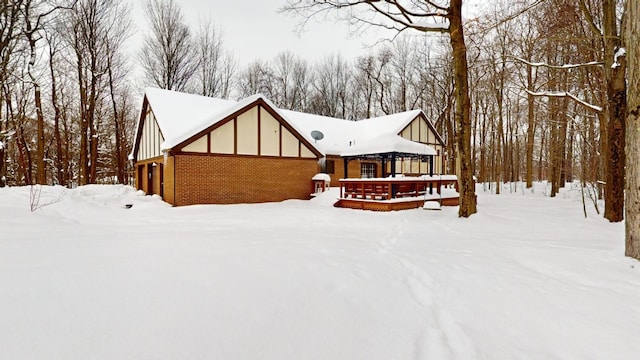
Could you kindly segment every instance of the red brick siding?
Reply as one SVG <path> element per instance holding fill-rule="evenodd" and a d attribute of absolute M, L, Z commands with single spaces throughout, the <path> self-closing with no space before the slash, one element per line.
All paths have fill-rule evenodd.
<path fill-rule="evenodd" d="M 164 195 L 163 197 L 164 201 L 170 204 L 175 205 L 174 189 L 175 180 L 174 173 L 174 157 L 171 156 L 167 158 L 167 162 L 164 165 Z"/>
<path fill-rule="evenodd" d="M 290 199 L 309 199 L 311 190 L 311 179 L 317 172 L 317 159 L 283 158 L 248 156 L 213 156 L 185 155 L 181 154 L 175 156 L 175 205 L 253 203 L 279 201 Z"/>

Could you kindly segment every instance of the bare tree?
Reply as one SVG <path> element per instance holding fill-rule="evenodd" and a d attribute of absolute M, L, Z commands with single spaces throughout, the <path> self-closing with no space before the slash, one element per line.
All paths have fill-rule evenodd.
<path fill-rule="evenodd" d="M 114 143 L 115 170 L 117 182 L 121 184 L 127 183 L 126 168 L 128 154 L 125 137 L 125 130 L 127 119 L 127 112 L 126 105 L 122 106 L 122 98 L 127 96 L 127 89 L 125 79 L 129 72 L 130 64 L 127 62 L 122 50 L 125 42 L 131 35 L 132 23 L 128 14 L 129 8 L 118 1 L 115 1 L 112 8 L 112 19 L 118 20 L 112 23 L 111 30 L 105 40 L 106 50 L 109 96 L 111 101 L 112 119 L 115 144 Z"/>
<path fill-rule="evenodd" d="M 496 182 L 495 194 L 500 194 L 502 181 L 507 179 L 507 157 L 509 152 L 506 148 L 506 135 L 505 131 L 506 111 L 505 106 L 508 101 L 506 91 L 508 90 L 507 85 L 511 72 L 508 56 L 512 46 L 509 37 L 510 30 L 509 23 L 503 23 L 495 26 L 494 30 L 495 34 L 488 45 L 491 47 L 488 56 L 489 63 L 486 70 L 490 77 L 489 82 L 491 87 L 489 90 L 494 97 L 496 108 L 496 116 L 498 121 L 496 129 L 495 143 L 496 151 L 493 157 L 496 162 L 494 178 Z"/>
<path fill-rule="evenodd" d="M 233 56 L 224 49 L 222 38 L 219 31 L 215 30 L 214 26 L 209 20 L 200 24 L 195 43 L 196 51 L 199 58 L 198 64 L 198 68 L 194 76 L 197 80 L 196 91 L 200 94 L 204 96 L 225 98 L 229 96 L 237 64 Z"/>
<path fill-rule="evenodd" d="M 628 115 L 626 119 L 626 177 L 625 240 L 625 255 L 640 259 L 640 183 L 640 130 L 640 13 L 640 4 L 636 1 L 626 1 L 626 15 L 628 22 L 625 31 L 625 41 L 627 46 L 628 70 Z"/>
<path fill-rule="evenodd" d="M 266 62 L 260 60 L 256 60 L 248 65 L 246 69 L 242 73 L 240 77 L 238 86 L 239 95 L 242 97 L 247 97 L 259 93 L 269 97 L 271 97 L 275 90 L 273 85 L 274 77 L 270 68 Z"/>
<path fill-rule="evenodd" d="M 624 220 L 624 196 L 625 140 L 625 120 L 627 109 L 627 101 L 625 75 L 626 71 L 626 62 L 623 54 L 615 55 L 621 46 L 622 41 L 618 29 L 615 0 L 603 0 L 603 24 L 602 29 L 604 48 L 604 66 L 608 111 L 607 137 L 608 143 L 608 150 L 606 154 L 605 162 L 609 165 L 606 174 L 606 187 L 605 218 L 612 222 L 618 222 Z M 580 2 L 584 5 L 584 0 Z"/>
<path fill-rule="evenodd" d="M 527 115 L 526 138 L 526 165 L 525 176 L 527 188 L 532 188 L 533 184 L 533 170 L 536 124 L 536 120 L 535 116 L 536 110 L 536 106 L 533 93 L 536 91 L 537 73 L 537 68 L 532 66 L 527 66 L 524 71 L 524 75 L 520 74 L 522 86 L 527 90 Z M 520 41 L 515 42 L 520 57 L 531 63 L 540 46 L 540 36 L 533 21 L 532 16 L 524 16 L 517 19 L 516 27 Z"/>
<path fill-rule="evenodd" d="M 417 56 L 418 56 L 415 41 L 407 37 L 398 37 L 393 43 L 391 48 L 394 55 L 391 59 L 390 68 L 394 86 L 392 90 L 393 99 L 391 112 L 396 113 L 414 109 L 418 97 L 416 93 L 415 80 L 416 75 L 413 64 L 419 63 Z"/>
<path fill-rule="evenodd" d="M 316 75 L 313 82 L 314 94 L 310 100 L 309 111 L 316 114 L 345 119 L 350 118 L 347 111 L 348 107 L 348 99 L 349 94 L 348 87 L 351 80 L 351 69 L 341 55 L 329 55 L 320 61 L 316 68 Z"/>
<path fill-rule="evenodd" d="M 49 63 L 51 94 L 51 104 L 53 108 L 54 136 L 55 152 L 54 169 L 55 183 L 65 186 L 67 178 L 65 172 L 67 159 L 63 156 L 63 144 L 60 123 L 63 121 L 61 108 L 58 97 L 59 89 L 58 79 L 56 69 L 57 60 L 61 45 L 58 35 L 52 31 L 45 34 L 49 47 Z"/>
<path fill-rule="evenodd" d="M 355 90 L 357 93 L 356 97 L 359 103 L 364 105 L 364 109 L 358 114 L 358 118 L 371 118 L 375 112 L 375 107 L 377 87 L 376 79 L 379 78 L 382 69 L 384 65 L 378 60 L 380 58 L 371 54 L 358 58 L 356 61 L 354 79 L 356 85 Z"/>
<path fill-rule="evenodd" d="M 80 0 L 76 5 L 70 19 L 66 20 L 67 27 L 65 33 L 71 52 L 69 61 L 73 63 L 76 69 L 75 75 L 79 94 L 79 152 L 78 156 L 79 184 L 95 183 L 98 179 L 98 171 L 101 166 L 103 153 L 101 143 L 108 142 L 113 134 L 105 134 L 103 127 L 110 128 L 109 121 L 112 117 L 108 116 L 110 107 L 107 102 L 110 92 L 110 80 L 117 81 L 121 74 L 114 74 L 117 64 L 122 62 L 120 52 L 129 31 L 127 10 L 120 0 Z M 116 119 L 119 115 L 111 113 Z"/>
<path fill-rule="evenodd" d="M 9 87 L 7 83 L 11 64 L 18 47 L 20 12 L 22 5 L 22 0 L 6 2 L 0 3 L 0 188 L 6 184 L 7 166 L 6 162 L 8 143 L 12 136 L 13 132 L 9 130 L 9 119 L 7 115 L 8 111 L 2 111 L 2 109 L 8 102 L 8 93 Z"/>
<path fill-rule="evenodd" d="M 624 175 L 625 157 L 624 152 L 625 134 L 624 119 L 626 112 L 625 63 L 624 56 L 617 58 L 615 54 L 621 43 L 618 27 L 619 18 L 617 14 L 620 2 L 615 0 L 595 1 L 580 0 L 576 3 L 560 1 L 551 2 L 551 7 L 546 7 L 549 13 L 542 26 L 549 28 L 559 28 L 559 32 L 553 34 L 564 55 L 552 60 L 564 65 L 558 66 L 544 65 L 552 72 L 562 72 L 552 79 L 553 84 L 559 75 L 565 81 L 550 92 L 536 93 L 538 95 L 568 98 L 601 114 L 600 119 L 600 132 L 604 157 L 606 185 L 605 198 L 605 217 L 613 222 L 622 221 L 624 209 Z M 602 81 L 603 93 L 607 95 L 601 100 L 596 94 L 595 99 L 602 101 L 602 106 L 593 105 L 572 91 L 584 92 L 585 84 L 579 84 L 576 88 L 576 75 L 581 68 L 595 66 L 602 66 L 603 75 L 595 73 Z M 562 124 L 560 135 L 566 135 L 566 107 L 562 107 L 556 120 Z M 562 168 L 559 173 L 553 172 L 552 184 L 565 179 L 566 169 Z M 564 154 L 555 154 L 552 158 L 552 165 L 565 164 Z M 558 151 L 565 151 L 564 143 L 559 143 Z M 575 39 L 587 39 L 583 45 Z M 566 139 L 552 136 L 552 141 L 556 138 L 562 141 Z M 595 42 L 589 41 L 590 37 L 598 40 Z M 553 104 L 557 103 L 558 99 L 549 101 Z M 589 61 L 584 55 L 593 56 Z M 572 75 L 568 75 L 569 70 L 573 70 Z M 580 49 L 581 45 L 588 50 Z M 552 166 L 553 171 L 559 170 Z M 549 38 L 552 33 L 548 32 Z"/>
<path fill-rule="evenodd" d="M 106 64 L 102 40 L 105 35 L 104 15 L 99 10 L 97 1 L 92 0 L 87 0 L 77 3 L 72 19 L 67 23 L 68 29 L 65 34 L 70 35 L 68 40 L 73 51 L 73 56 L 72 60 L 76 66 L 80 105 L 79 109 L 80 133 L 80 144 L 78 165 L 79 169 L 79 184 L 83 185 L 95 182 L 95 170 L 96 172 L 98 143 L 96 123 L 99 119 L 96 115 L 96 110 L 99 106 L 100 93 L 104 85 L 103 79 L 106 69 Z"/>
<path fill-rule="evenodd" d="M 27 42 L 29 51 L 29 60 L 27 66 L 27 71 L 34 94 L 34 100 L 37 123 L 37 139 L 36 144 L 37 148 L 36 159 L 36 182 L 39 184 L 46 184 L 45 151 L 45 133 L 44 129 L 45 123 L 43 111 L 42 94 L 40 83 L 35 73 L 36 62 L 38 53 L 37 43 L 42 37 L 41 33 L 48 18 L 52 16 L 56 11 L 67 7 L 59 5 L 51 6 L 47 1 L 29 0 L 25 0 L 21 9 L 23 22 L 22 33 Z"/>
<path fill-rule="evenodd" d="M 457 128 L 457 151 L 459 155 L 460 175 L 460 198 L 459 217 L 468 217 L 477 212 L 471 155 L 471 119 L 470 112 L 471 106 L 468 87 L 468 71 L 462 14 L 462 0 L 450 0 L 447 4 L 443 5 L 439 2 L 432 1 L 390 0 L 383 3 L 379 1 L 361 0 L 350 1 L 346 0 L 331 0 L 319 2 L 310 0 L 290 0 L 284 11 L 294 12 L 308 17 L 334 10 L 341 11 L 341 15 L 348 20 L 402 32 L 409 29 L 425 32 L 432 32 L 449 33 L 453 56 L 454 77 L 456 102 L 455 107 L 455 116 Z M 430 23 L 424 22 L 431 19 Z"/>
<path fill-rule="evenodd" d="M 183 16 L 178 4 L 173 0 L 148 0 L 145 4 L 145 10 L 149 26 L 150 32 L 144 39 L 140 56 L 140 61 L 148 81 L 161 88 L 179 91 L 189 90 L 189 83 L 199 67 L 199 58 L 195 52 L 196 48 L 193 44 L 191 32 L 188 26 L 184 21 Z"/>
<path fill-rule="evenodd" d="M 287 109 L 300 111 L 304 109 L 304 99 L 308 94 L 311 81 L 308 71 L 308 66 L 305 60 L 297 58 L 292 52 L 282 52 L 275 56 L 273 68 L 274 83 L 273 100 L 277 106 Z"/>
<path fill-rule="evenodd" d="M 121 98 L 131 98 L 127 94 L 127 74 L 122 60 L 123 42 L 131 28 L 127 10 L 121 0 L 17 0 L 0 2 L 0 97 L 0 157 L 2 161 L 0 166 L 1 184 L 14 184 L 53 183 L 67 185 L 93 183 L 118 173 L 120 179 L 125 178 L 127 149 L 129 145 L 126 138 L 131 135 L 131 102 L 124 103 Z M 110 149 L 117 149 L 119 156 L 111 163 L 108 158 Z"/>

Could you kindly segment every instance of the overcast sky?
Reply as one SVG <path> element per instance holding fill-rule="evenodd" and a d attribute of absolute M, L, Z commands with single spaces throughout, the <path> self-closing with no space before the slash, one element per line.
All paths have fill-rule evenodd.
<path fill-rule="evenodd" d="M 291 14 L 278 14 L 278 9 L 285 5 L 286 0 L 242 0 L 238 1 L 220 0 L 176 0 L 180 6 L 187 21 L 191 23 L 193 31 L 197 29 L 199 19 L 209 17 L 216 26 L 221 29 L 225 48 L 233 52 L 241 66 L 260 58 L 270 61 L 279 52 L 288 50 L 312 62 L 327 55 L 340 53 L 348 59 L 364 54 L 368 51 L 367 47 L 375 43 L 375 35 L 368 37 L 350 37 L 348 25 L 342 23 L 310 21 L 305 32 L 299 35 L 294 32 L 296 26 L 302 19 Z M 143 0 L 133 0 L 134 18 L 139 30 L 135 36 L 141 39 L 146 27 L 146 19 L 143 14 Z M 139 39 L 133 39 L 133 43 L 138 43 Z"/>

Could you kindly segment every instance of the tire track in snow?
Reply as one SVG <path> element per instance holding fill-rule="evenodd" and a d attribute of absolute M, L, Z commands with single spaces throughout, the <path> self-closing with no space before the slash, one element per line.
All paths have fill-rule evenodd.
<path fill-rule="evenodd" d="M 400 265 L 405 273 L 404 282 L 413 300 L 425 312 L 425 328 L 415 339 L 414 359 L 471 359 L 478 358 L 471 340 L 457 324 L 449 312 L 441 305 L 445 299 L 437 298 L 437 293 L 438 284 L 430 275 L 414 264 L 393 251 L 395 247 L 404 234 L 408 224 L 416 217 L 414 212 L 411 217 L 405 216 L 379 244 L 379 252 L 392 259 Z"/>

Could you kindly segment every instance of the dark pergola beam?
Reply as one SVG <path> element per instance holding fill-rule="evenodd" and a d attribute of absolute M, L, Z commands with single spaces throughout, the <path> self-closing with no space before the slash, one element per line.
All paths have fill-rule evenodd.
<path fill-rule="evenodd" d="M 392 177 L 396 178 L 396 153 L 392 153 L 391 156 L 391 173 Z"/>
<path fill-rule="evenodd" d="M 381 165 L 382 167 L 381 172 L 382 178 L 385 178 L 386 176 L 386 158 L 384 157 L 383 156 L 381 160 Z"/>
<path fill-rule="evenodd" d="M 348 178 L 348 163 L 349 159 L 348 157 L 344 157 L 343 159 L 344 173 L 344 178 Z"/>
<path fill-rule="evenodd" d="M 432 155 L 428 156 L 429 164 L 429 173 L 432 178 L 434 174 L 434 168 L 433 170 L 434 164 L 434 157 L 435 156 Z M 429 193 L 430 195 L 433 194 L 433 183 L 429 183 Z M 438 191 L 440 191 L 439 189 Z"/>

